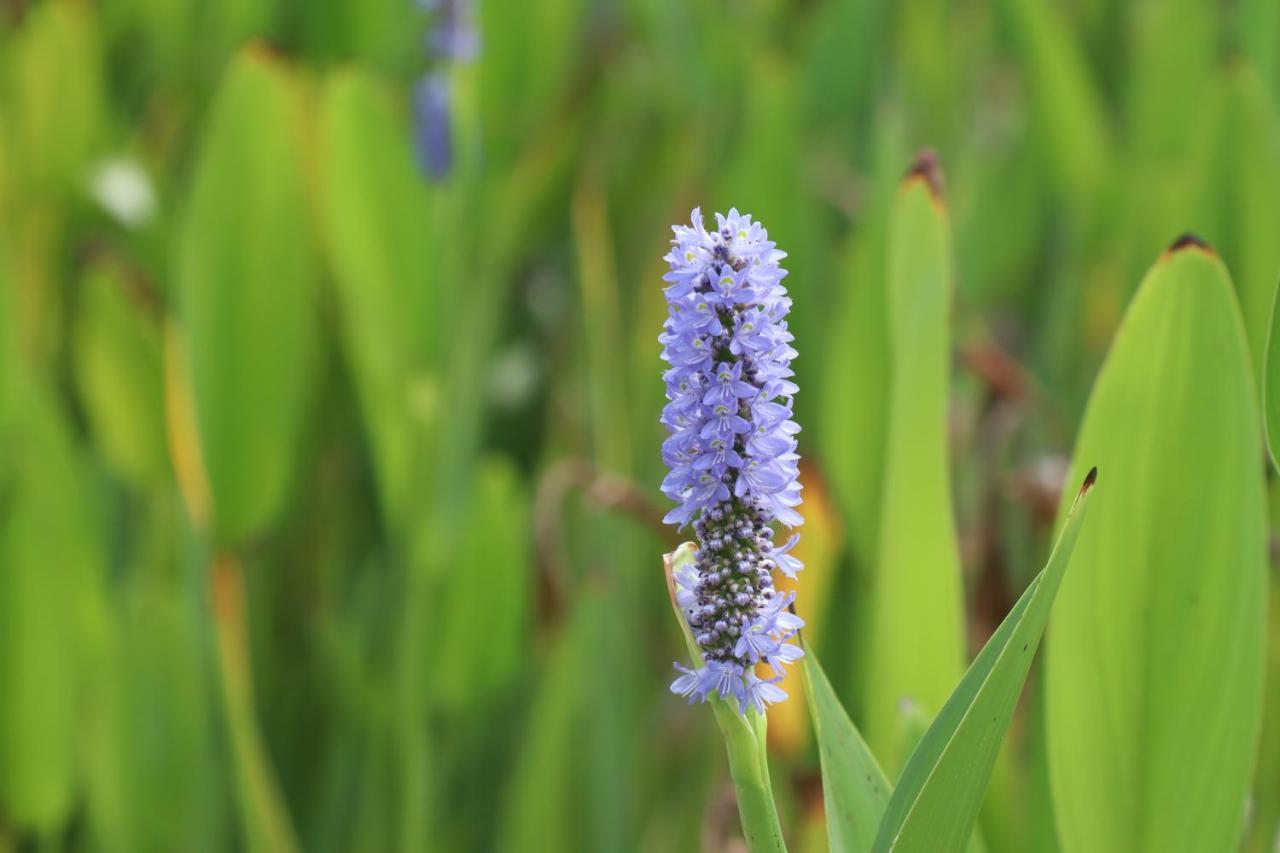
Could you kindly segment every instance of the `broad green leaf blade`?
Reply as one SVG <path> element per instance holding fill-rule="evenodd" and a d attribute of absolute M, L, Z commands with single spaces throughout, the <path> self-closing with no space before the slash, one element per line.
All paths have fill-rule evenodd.
<path fill-rule="evenodd" d="M 0 461 L 0 483 L 3 487 L 0 520 L 0 691 L 7 699 L 0 702 L 0 807 L 10 825 L 52 835 L 76 805 L 78 762 L 78 714 L 85 697 L 85 613 L 102 574 L 100 537 L 85 498 L 88 482 L 62 413 L 45 388 L 24 373 L 12 377 L 10 407 L 0 425 L 4 447 L 10 450 Z"/>
<path fill-rule="evenodd" d="M 270 523 L 285 501 L 299 441 L 311 371 L 311 351 L 316 322 L 313 287 L 316 269 L 304 190 L 301 93 L 296 82 L 279 62 L 254 49 L 235 58 L 218 93 L 200 146 L 189 203 L 178 237 L 177 275 L 179 319 L 186 334 L 186 356 L 205 471 L 212 490 L 215 534 L 222 540 L 241 541 Z"/>
<path fill-rule="evenodd" d="M 826 675 L 808 644 L 803 662 L 805 687 L 821 764 L 829 849 L 835 853 L 861 853 L 870 850 L 893 788 L 872 753 L 836 696 Z"/>
<path fill-rule="evenodd" d="M 967 848 L 991 773 L 1085 517 L 1097 470 L 1085 478 L 1049 560 L 981 651 L 908 760 L 886 812 L 875 841 L 874 851 L 959 851 Z"/>
<path fill-rule="evenodd" d="M 949 319 L 952 270 L 948 215 L 939 192 L 940 178 L 931 157 L 925 154 L 901 185 L 890 217 L 887 310 L 891 362 L 878 560 L 874 581 L 866 702 L 866 738 L 891 775 L 901 767 L 907 751 L 899 708 L 904 699 L 916 702 L 931 716 L 941 707 L 960 677 L 964 658 L 963 609 L 959 560 L 952 506 L 947 430 L 950 353 Z"/>
<path fill-rule="evenodd" d="M 422 434 L 424 426 L 413 405 L 434 383 L 426 371 L 430 349 L 438 336 L 429 334 L 430 323 L 442 314 L 432 303 L 432 227 L 425 185 L 413 162 L 409 146 L 410 133 L 397 116 L 384 89 L 367 73 L 350 70 L 337 73 L 325 88 L 322 119 L 321 209 L 327 251 L 333 267 L 345 355 L 351 370 L 374 459 L 384 516 L 396 523 L 407 511 L 415 476 L 415 436 Z"/>
<path fill-rule="evenodd" d="M 1078 439 L 1074 467 L 1097 463 L 1111 484 L 1098 499 L 1089 527 L 1081 536 L 1052 627 L 1047 657 L 1047 731 L 1052 790 L 1060 840 L 1066 853 L 1229 850 L 1239 841 L 1260 716 L 1266 559 L 1266 539 L 1259 420 L 1245 334 L 1227 272 L 1213 251 L 1189 236 L 1176 242 L 1153 266 L 1133 299 L 1093 391 Z"/>

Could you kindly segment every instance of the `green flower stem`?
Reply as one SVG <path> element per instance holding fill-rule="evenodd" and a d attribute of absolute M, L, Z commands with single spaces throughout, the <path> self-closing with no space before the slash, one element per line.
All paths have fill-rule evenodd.
<path fill-rule="evenodd" d="M 750 853 L 787 853 L 775 805 L 767 763 L 765 744 L 765 718 L 752 710 L 748 716 L 741 715 L 728 703 L 715 699 L 711 703 L 725 740 L 731 773 L 736 790 L 741 824 Z"/>
<path fill-rule="evenodd" d="M 258 729 L 255 715 L 244 605 L 244 581 L 240 566 L 234 557 L 224 555 L 215 559 L 210 578 L 214 621 L 226 719 L 229 731 L 237 785 L 237 791 L 247 849 L 256 853 L 295 853 L 299 849 Z"/>

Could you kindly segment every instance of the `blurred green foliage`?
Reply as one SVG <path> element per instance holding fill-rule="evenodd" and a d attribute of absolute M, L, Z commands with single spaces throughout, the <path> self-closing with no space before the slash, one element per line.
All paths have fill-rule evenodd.
<path fill-rule="evenodd" d="M 1047 692 L 1037 667 L 986 797 L 980 835 L 990 851 L 1149 849 L 1199 838 L 1161 813 L 1198 814 L 1207 797 L 1175 784 L 1185 741 L 1203 730 L 1232 733 L 1230 762 L 1187 746 L 1214 779 L 1214 842 L 1273 850 L 1280 817 L 1280 581 L 1271 569 L 1269 624 L 1260 626 L 1262 444 L 1258 402 L 1280 260 L 1280 14 L 1271 0 L 985 0 L 545 0 L 479 0 L 477 57 L 444 67 L 422 49 L 432 18 L 411 1 L 2 0 L 0 25 L 0 850 L 719 850 L 739 831 L 712 714 L 669 696 L 670 661 L 682 655 L 658 559 L 679 537 L 659 523 L 661 260 L 672 221 L 734 205 L 759 217 L 789 256 L 809 528 L 801 599 L 831 684 L 818 697 L 838 696 L 893 778 L 906 755 L 880 746 L 918 738 L 968 662 L 1045 562 L 1062 485 L 1097 463 L 1106 487 L 1074 558 L 1050 632 Z M 771 714 L 773 789 L 792 849 L 824 847 L 818 752 L 801 713 Z M 1069 480 L 1067 459 L 1104 355 L 1145 270 L 1182 231 L 1206 238 L 1226 265 L 1145 293 L 1097 391 Z M 433 182 L 415 168 L 408 92 L 424 69 L 445 70 L 452 90 L 454 170 Z M 892 232 L 898 180 L 922 145 L 935 148 L 945 171 L 945 226 L 919 243 Z M 1119 746 L 1080 733 L 1084 678 L 1145 684 L 1120 704 Z M 1215 671 L 1226 655 L 1246 670 L 1237 689 L 1199 693 L 1190 672 Z M 1127 783 L 1145 802 L 1103 824 L 1090 800 Z M 1101 577 L 1150 583 L 1150 605 L 1133 588 L 1097 608 L 1087 589 Z M 929 304 L 902 305 L 904 278 L 937 272 Z M 1245 612 L 1179 610 L 1197 595 L 1225 595 Z M 897 560 L 896 588 L 886 597 L 876 575 Z M 1197 499 L 1164 499 L 1188 481 L 1203 487 Z M 1239 654 L 1216 630 L 1243 631 Z"/>

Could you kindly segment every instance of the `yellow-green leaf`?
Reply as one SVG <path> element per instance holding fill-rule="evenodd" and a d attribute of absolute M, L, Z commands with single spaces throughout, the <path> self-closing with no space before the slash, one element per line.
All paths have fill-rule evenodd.
<path fill-rule="evenodd" d="M 179 317 L 186 334 L 186 357 L 203 460 L 212 492 L 215 534 L 222 540 L 242 540 L 268 525 L 284 504 L 295 462 L 310 380 L 315 317 L 314 294 L 315 262 L 302 167 L 305 156 L 300 86 L 285 67 L 258 49 L 248 49 L 233 61 L 218 92 L 200 144 L 188 205 L 180 228 L 176 266 Z"/>
<path fill-rule="evenodd" d="M 1226 269 L 1211 249 L 1190 236 L 1177 241 L 1153 266 L 1133 299 L 1092 393 L 1075 451 L 1074 474 L 1095 462 L 1109 480 L 1078 542 L 1051 629 L 1047 661 L 1047 728 L 1052 789 L 1059 836 L 1065 853 L 1165 853 L 1233 849 L 1241 834 L 1261 708 L 1266 539 L 1259 419 L 1244 330 Z"/>
<path fill-rule="evenodd" d="M 930 716 L 942 706 L 961 675 L 964 652 L 961 575 L 952 509 L 947 427 L 950 360 L 951 249 L 948 216 L 940 195 L 940 179 L 930 155 L 925 155 L 904 181 L 892 210 L 889 233 L 887 316 L 891 362 L 878 558 L 874 583 L 867 689 L 866 733 L 875 753 L 893 775 L 907 755 L 899 707 L 904 698 L 919 703 Z"/>

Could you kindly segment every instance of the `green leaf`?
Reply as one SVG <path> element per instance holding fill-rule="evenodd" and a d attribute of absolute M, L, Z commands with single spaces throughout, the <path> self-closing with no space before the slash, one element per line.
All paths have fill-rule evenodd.
<path fill-rule="evenodd" d="M 110 613 L 111 623 L 98 650 L 97 696 L 87 737 L 85 785 L 90 827 L 103 849 L 152 851 L 201 848 L 200 841 L 208 844 L 213 816 L 222 817 L 215 794 L 216 762 L 212 751 L 201 629 L 182 590 L 150 579 L 134 581 Z M 167 804 L 162 810 L 153 807 L 158 801 Z"/>
<path fill-rule="evenodd" d="M 1096 472 L 1092 470 L 1084 480 L 1046 566 L 1033 581 L 986 644 L 909 759 L 888 806 L 873 851 L 960 851 L 967 848 L 989 779 L 1086 514 Z"/>
<path fill-rule="evenodd" d="M 1280 713 L 1265 713 L 1259 745 L 1257 766 L 1254 775 L 1253 803 L 1247 840 L 1242 849 L 1255 853 L 1274 852 L 1274 841 L 1280 834 Z M 1266 693 L 1264 708 L 1271 709 L 1280 708 L 1280 577 L 1274 574 L 1269 585 Z M 1273 499 L 1275 485 L 1273 481 Z"/>
<path fill-rule="evenodd" d="M 507 798 L 498 835 L 499 843 L 493 848 L 506 851 L 578 850 L 582 824 L 580 788 L 580 750 L 576 749 L 591 699 L 588 693 L 596 688 L 583 675 L 590 659 L 590 643 L 604 615 L 599 592 L 587 590 L 575 602 L 551 648 L 549 658 L 538 679 L 538 689 L 524 721 L 523 742 L 508 778 Z"/>
<path fill-rule="evenodd" d="M 920 704 L 929 716 L 937 712 L 960 678 L 964 657 L 963 606 L 959 560 L 952 506 L 947 428 L 950 361 L 951 248 L 947 213 L 938 191 L 939 178 L 931 158 L 924 156 L 904 181 L 893 207 L 889 234 L 887 318 L 891 364 L 878 558 L 874 580 L 866 702 L 866 736 L 891 775 L 908 753 L 899 708 L 905 698 Z"/>
<path fill-rule="evenodd" d="M 1093 79 L 1080 42 L 1073 38 L 1062 7 L 1033 0 L 1005 0 L 1013 32 L 1027 75 L 1037 140 L 1043 151 L 1042 156 L 1060 192 L 1071 201 L 1077 210 L 1088 207 L 1099 189 L 1108 166 L 1110 140 L 1102 98 Z"/>
<path fill-rule="evenodd" d="M 442 707 L 463 716 L 485 709 L 520 673 L 529 648 L 533 571 L 527 519 L 529 502 L 513 464 L 500 457 L 482 459 L 477 466 L 464 522 L 465 531 L 443 589 L 439 623 L 429 625 L 430 637 L 422 637 L 423 643 L 434 643 L 439 664 L 433 680 L 434 700 Z"/>
<path fill-rule="evenodd" d="M 36 195 L 72 191 L 82 187 L 86 179 L 85 168 L 92 155 L 97 152 L 106 128 L 105 94 L 95 5 L 65 0 L 34 5 L 14 47 L 6 101 L 0 108 L 12 122 L 12 148 L 6 152 L 13 158 L 13 173 L 24 190 Z"/>
<path fill-rule="evenodd" d="M 847 288 L 827 319 L 829 360 L 825 363 L 818 440 L 835 493 L 845 513 L 854 551 L 859 560 L 871 564 L 877 554 L 890 368 L 890 357 L 887 324 L 887 283 L 885 271 L 889 214 L 904 155 L 902 151 L 902 119 L 887 109 L 877 120 L 878 146 L 875 167 L 877 189 L 870 202 L 871 211 L 850 252 Z"/>
<path fill-rule="evenodd" d="M 806 692 L 821 764 L 828 842 L 833 853 L 861 853 L 870 849 L 890 798 L 892 787 L 874 756 L 845 711 L 811 648 L 806 645 L 803 667 Z"/>
<path fill-rule="evenodd" d="M 1228 850 L 1239 842 L 1260 717 L 1267 544 L 1259 424 L 1244 330 L 1226 269 L 1212 251 L 1190 236 L 1177 241 L 1153 266 L 1133 299 L 1095 386 L 1076 445 L 1074 471 L 1094 462 L 1107 474 L 1109 486 L 1097 500 L 1089 528 L 1081 534 L 1050 634 L 1047 658 L 1047 732 L 1054 807 L 1065 853 Z"/>
<path fill-rule="evenodd" d="M 1268 0 L 1241 0 L 1235 18 L 1236 38 L 1244 55 L 1249 61 L 1248 65 L 1255 70 L 1260 79 L 1265 82 L 1269 93 L 1274 99 L 1280 80 L 1280 5 Z"/>
<path fill-rule="evenodd" d="M 74 327 L 74 363 L 78 389 L 99 450 L 116 472 L 140 486 L 156 484 L 169 475 L 164 418 L 162 345 L 157 306 L 147 306 L 118 264 L 103 260 L 91 265 L 83 280 Z"/>
<path fill-rule="evenodd" d="M 424 183 L 414 164 L 408 147 L 410 135 L 376 78 L 354 69 L 333 75 L 325 89 L 321 122 L 322 150 L 322 219 L 339 301 L 343 342 L 372 449 L 384 515 L 395 523 L 407 512 L 415 476 L 415 437 L 422 432 L 422 405 L 434 386 L 425 369 L 433 335 L 428 334 L 430 320 L 440 313 L 430 302 L 433 295 L 431 219 Z"/>
<path fill-rule="evenodd" d="M 1219 169 L 1206 171 L 1206 179 L 1220 181 L 1216 189 L 1227 222 L 1222 235 L 1229 242 L 1225 257 L 1230 262 L 1257 376 L 1262 377 L 1272 300 L 1280 270 L 1280 243 L 1274 237 L 1280 230 L 1280 197 L 1272 189 L 1280 184 L 1280 120 L 1262 78 L 1245 64 L 1229 70 L 1222 96 L 1223 119 L 1220 129 Z"/>
<path fill-rule="evenodd" d="M 189 203 L 179 233 L 177 261 L 178 315 L 185 334 L 186 356 L 203 459 L 212 491 L 214 532 L 222 540 L 241 541 L 267 526 L 283 507 L 295 462 L 311 376 L 311 353 L 316 321 L 313 287 L 316 270 L 304 189 L 301 91 L 285 68 L 258 50 L 247 50 L 234 59 L 217 96 L 201 142 Z"/>
<path fill-rule="evenodd" d="M 477 63 L 484 124 L 491 130 L 484 136 L 495 163 L 509 161 L 540 123 L 553 120 L 559 111 L 558 99 L 571 79 L 581 42 L 580 35 L 586 19 L 583 0 L 550 0 L 535 7 L 521 0 L 494 0 L 481 6 L 477 18 L 480 40 L 484 47 L 484 62 Z"/>
<path fill-rule="evenodd" d="M 1181 164 L 1194 143 L 1195 135 L 1187 130 L 1194 128 L 1201 113 L 1214 66 L 1218 59 L 1220 24 L 1225 18 L 1210 5 L 1196 0 L 1164 0 L 1157 3 L 1136 3 L 1127 5 L 1131 26 L 1128 47 L 1130 51 L 1126 90 L 1129 143 L 1137 160 L 1146 164 L 1175 166 Z M 1179 97 L 1170 97 L 1170 92 L 1177 92 Z"/>
<path fill-rule="evenodd" d="M 66 819 L 75 804 L 78 767 L 77 713 L 83 698 L 84 671 L 81 650 L 86 608 L 92 588 L 101 575 L 101 543 L 84 497 L 86 484 L 80 461 L 64 419 L 46 389 L 25 375 L 14 383 L 12 406 L 0 427 L 6 452 L 0 471 L 0 659 L 0 693 L 11 699 L 0 703 L 0 808 L 13 825 L 50 833 Z"/>

